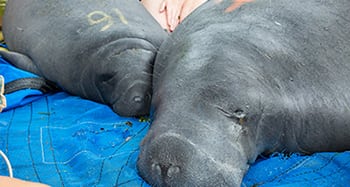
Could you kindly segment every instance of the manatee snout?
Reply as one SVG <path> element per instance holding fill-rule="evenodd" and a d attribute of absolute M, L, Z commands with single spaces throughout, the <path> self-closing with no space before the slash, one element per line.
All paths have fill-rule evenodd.
<path fill-rule="evenodd" d="M 164 134 L 156 139 L 152 140 L 152 143 L 143 149 L 138 160 L 138 168 L 142 177 L 147 181 L 152 181 L 151 185 L 158 186 L 179 186 L 185 182 L 184 179 L 189 173 L 187 166 L 190 164 L 191 160 L 195 153 L 195 148 L 189 142 L 179 135 L 170 133 L 168 134 Z"/>
<path fill-rule="evenodd" d="M 112 106 L 113 111 L 122 116 L 139 116 L 148 114 L 149 112 L 151 100 L 151 86 L 150 81 L 139 80 L 135 80 L 130 86 L 130 87 L 123 91 L 122 90 L 123 94 L 121 96 Z"/>
<path fill-rule="evenodd" d="M 204 150 L 179 134 L 173 133 L 166 133 L 151 140 L 145 139 L 143 143 L 137 164 L 138 169 L 140 176 L 146 180 L 151 186 L 169 186 L 173 187 L 192 186 L 233 186 L 231 187 L 240 186 L 242 173 L 243 172 L 229 165 L 222 164 Z"/>
<path fill-rule="evenodd" d="M 152 84 L 151 77 L 152 75 L 153 65 L 157 51 L 156 47 L 144 39 L 136 38 L 123 38 L 112 42 L 102 47 L 97 53 L 98 63 L 95 67 L 96 67 L 95 71 L 99 72 L 95 83 L 102 98 L 103 102 L 108 104 L 118 115 L 125 116 L 140 116 L 148 114 L 151 100 Z"/>

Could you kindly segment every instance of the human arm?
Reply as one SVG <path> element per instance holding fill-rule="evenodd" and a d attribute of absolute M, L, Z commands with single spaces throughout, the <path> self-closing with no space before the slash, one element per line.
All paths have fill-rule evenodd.
<path fill-rule="evenodd" d="M 50 187 L 44 184 L 37 183 L 26 181 L 21 180 L 19 179 L 13 178 L 2 176 L 0 176 L 0 186 L 3 187 Z"/>

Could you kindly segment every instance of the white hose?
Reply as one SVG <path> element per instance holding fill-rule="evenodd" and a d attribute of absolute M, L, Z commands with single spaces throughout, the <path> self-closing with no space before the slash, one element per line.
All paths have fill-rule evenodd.
<path fill-rule="evenodd" d="M 13 173 L 11 164 L 9 160 L 5 154 L 0 150 L 0 154 L 1 156 L 4 160 L 8 168 L 9 176 L 9 177 L 13 178 Z"/>

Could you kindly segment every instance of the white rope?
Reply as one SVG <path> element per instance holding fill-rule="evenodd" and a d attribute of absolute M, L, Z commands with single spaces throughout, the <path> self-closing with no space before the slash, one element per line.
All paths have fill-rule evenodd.
<path fill-rule="evenodd" d="M 13 177 L 13 173 L 11 164 L 9 160 L 5 154 L 0 150 L 0 154 L 3 159 L 4 159 L 6 164 L 8 168 L 9 175 L 12 179 Z"/>

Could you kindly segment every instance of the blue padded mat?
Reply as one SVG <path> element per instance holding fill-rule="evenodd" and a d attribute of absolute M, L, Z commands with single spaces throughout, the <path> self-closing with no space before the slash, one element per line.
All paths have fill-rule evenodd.
<path fill-rule="evenodd" d="M 0 149 L 6 153 L 12 163 L 15 177 L 27 180 L 42 182 L 55 187 L 64 186 L 107 186 L 149 186 L 137 175 L 136 162 L 139 151 L 138 145 L 147 132 L 150 124 L 147 120 L 120 117 L 111 111 L 109 107 L 62 92 L 50 95 L 44 95 L 35 90 L 22 90 L 23 93 L 6 98 L 10 108 L 0 114 Z M 350 152 L 342 152 L 340 153 L 319 153 L 308 156 L 302 156 L 295 154 L 288 156 L 277 154 L 269 158 L 260 158 L 250 169 L 244 179 L 243 186 L 350 186 Z M 0 73 L 8 80 L 14 75 L 21 77 L 20 72 L 25 76 L 35 76 L 26 72 L 22 72 L 1 60 L 0 67 Z M 4 162 L 0 159 L 0 175 L 7 175 L 8 171 Z M 11 75 L 11 71 L 16 72 Z"/>

